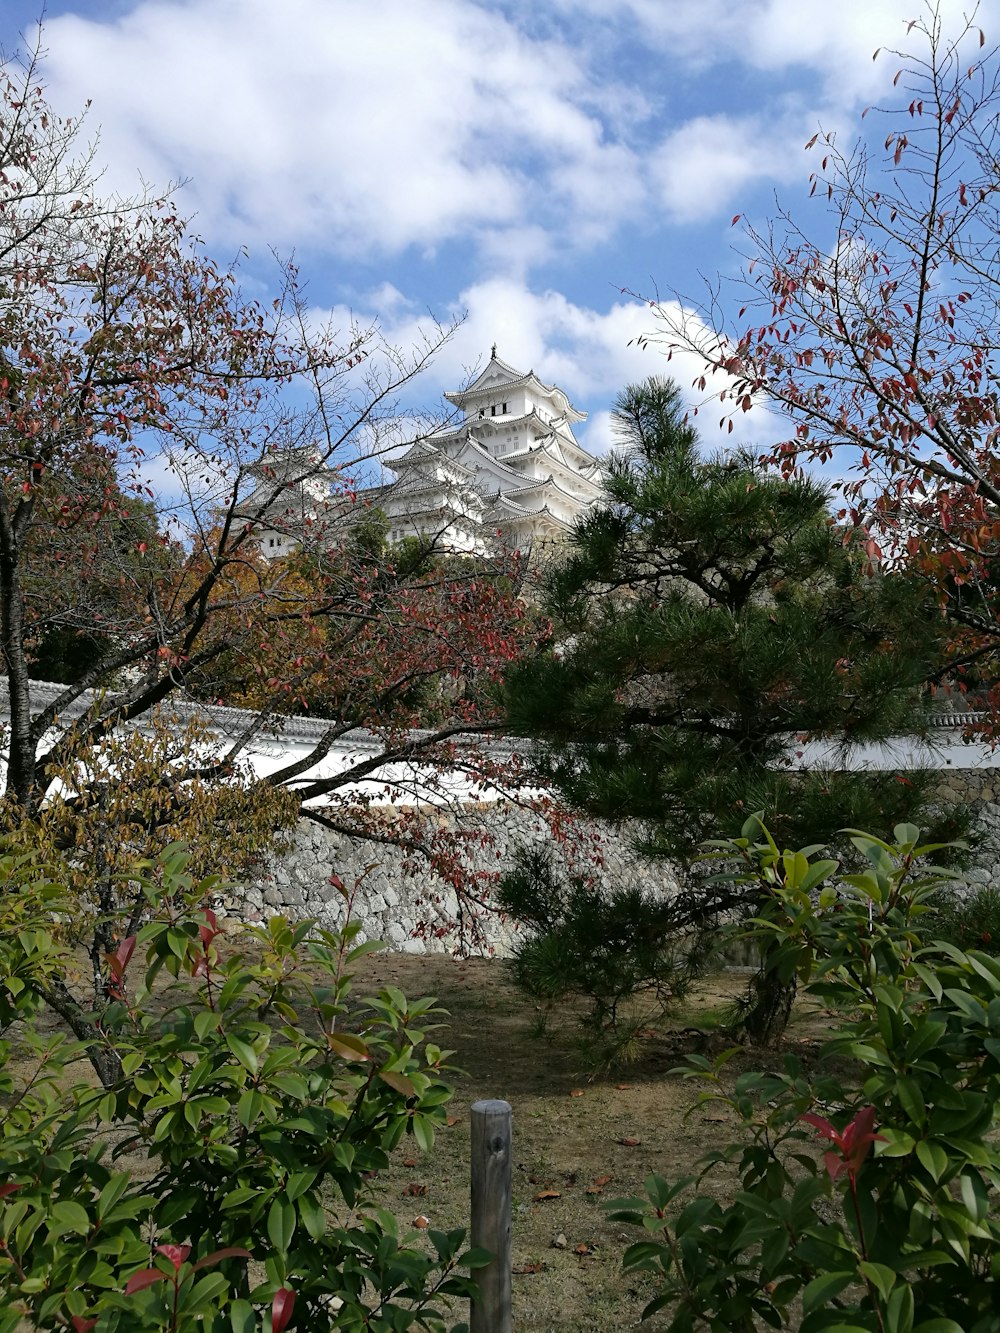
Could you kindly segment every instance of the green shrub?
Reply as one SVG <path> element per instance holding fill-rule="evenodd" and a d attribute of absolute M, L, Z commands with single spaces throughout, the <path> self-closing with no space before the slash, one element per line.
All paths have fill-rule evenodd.
<path fill-rule="evenodd" d="M 709 931 L 691 928 L 689 903 L 654 896 L 633 884 L 599 891 L 582 877 L 560 872 L 544 852 L 523 851 L 498 888 L 498 904 L 525 927 L 525 934 L 516 945 L 511 962 L 514 979 L 526 993 L 549 1004 L 570 997 L 583 997 L 590 1003 L 585 1022 L 592 1056 L 621 1059 L 630 1052 L 632 1032 L 658 1020 L 686 995 L 703 965 Z"/>
<path fill-rule="evenodd" d="M 931 938 L 935 921 L 929 905 L 947 874 L 924 862 L 940 848 L 920 846 L 913 826 L 897 825 L 893 845 L 859 832 L 851 836 L 870 868 L 835 880 L 837 862 L 814 859 L 817 849 L 782 853 L 753 820 L 738 840 L 717 846 L 721 855 L 742 858 L 744 881 L 757 883 L 765 904 L 757 924 L 780 985 L 797 975 L 805 991 L 842 1016 L 824 1052 L 837 1062 L 835 1072 L 814 1076 L 789 1057 L 782 1073 L 743 1073 L 729 1089 L 724 1079 L 727 1056 L 690 1059 L 684 1076 L 708 1082 L 699 1102 L 723 1103 L 740 1119 L 743 1137 L 705 1159 L 705 1172 L 734 1163 L 740 1179 L 735 1194 L 684 1197 L 692 1182 L 649 1177 L 646 1200 L 619 1200 L 613 1212 L 648 1233 L 626 1253 L 626 1268 L 653 1271 L 662 1288 L 645 1313 L 672 1306 L 671 1329 L 683 1330 L 878 1330 L 882 1333 L 993 1333 L 1000 1328 L 1000 1147 L 993 1132 L 1000 1114 L 1000 961 Z"/>
<path fill-rule="evenodd" d="M 59 887 L 42 882 L 29 860 L 0 866 L 24 891 L 0 896 L 0 1039 L 15 1019 L 25 1028 L 19 1042 L 30 1058 L 13 1065 L 10 1040 L 0 1041 L 0 1249 L 0 1333 L 14 1333 L 26 1317 L 34 1327 L 105 1331 L 204 1328 L 216 1333 L 247 1333 L 251 1330 L 444 1328 L 449 1299 L 469 1297 L 473 1283 L 457 1271 L 485 1258 L 461 1251 L 462 1231 L 399 1234 L 394 1217 L 372 1204 L 370 1182 L 404 1134 L 429 1150 L 451 1092 L 443 1079 L 448 1054 L 426 1039 L 437 1013 L 432 1000 L 409 1001 L 392 986 L 350 1011 L 351 966 L 375 945 L 356 946 L 357 925 L 332 933 L 275 918 L 239 946 L 225 947 L 212 912 L 184 906 L 204 901 L 208 886 L 189 881 L 183 849 L 171 848 L 158 861 L 159 883 L 148 891 L 164 906 L 102 961 L 112 1003 L 102 1017 L 102 1037 L 120 1055 L 125 1076 L 110 1090 L 70 1081 L 72 1062 L 84 1056 L 83 1043 L 37 1035 L 40 997 L 72 959 L 58 941 Z M 136 1175 L 114 1165 L 124 1150 L 140 1156 Z"/>

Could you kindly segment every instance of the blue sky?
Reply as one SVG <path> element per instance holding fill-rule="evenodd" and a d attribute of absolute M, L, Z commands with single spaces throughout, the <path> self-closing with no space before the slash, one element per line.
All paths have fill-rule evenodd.
<path fill-rule="evenodd" d="M 266 285 L 273 271 L 268 247 L 297 256 L 313 303 L 341 323 L 378 318 L 390 340 L 407 344 L 429 312 L 444 321 L 464 313 L 467 321 L 420 386 L 427 403 L 461 382 L 496 342 L 505 360 L 559 383 L 591 420 L 577 432 L 598 453 L 606 446 L 608 403 L 625 382 L 666 368 L 658 354 L 628 345 L 652 326 L 647 308 L 621 291 L 699 294 L 702 276 L 733 272 L 739 264 L 734 213 L 763 226 L 779 198 L 807 221 L 822 207 L 806 201 L 811 160 L 802 147 L 820 125 L 851 140 L 864 107 L 884 95 L 897 65 L 871 59 L 875 48 L 904 44 L 905 20 L 920 10 L 921 0 L 525 0 L 78 0 L 48 0 L 46 79 L 57 110 L 74 114 L 88 98 L 109 186 L 133 192 L 141 177 L 158 185 L 185 178 L 181 207 L 221 261 L 247 248 L 249 274 Z M 7 0 L 0 11 L 0 40 L 8 53 L 37 22 L 37 5 Z M 783 436 L 783 426 L 757 407 L 743 422 L 746 438 L 763 443 Z M 687 385 L 695 367 L 675 358 L 671 370 Z M 961 12 L 959 0 L 942 0 L 945 15 Z M 994 0 L 978 14 L 988 28 Z"/>

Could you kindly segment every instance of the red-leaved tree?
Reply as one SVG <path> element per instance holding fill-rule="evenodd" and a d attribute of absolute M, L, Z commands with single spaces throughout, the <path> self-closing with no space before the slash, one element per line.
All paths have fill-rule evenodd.
<path fill-rule="evenodd" d="M 795 431 L 773 454 L 786 471 L 811 462 L 831 462 L 847 473 L 842 518 L 867 529 L 870 558 L 908 560 L 934 582 L 954 627 L 952 655 L 941 677 L 976 680 L 998 713 L 1000 622 L 996 558 L 1000 545 L 1000 493 L 998 375 L 1000 279 L 1000 67 L 998 51 L 972 17 L 949 32 L 940 6 L 931 3 L 906 28 L 906 49 L 874 53 L 897 64 L 889 102 L 865 111 L 860 139 L 846 149 L 832 134 L 817 132 L 805 147 L 819 159 L 811 178 L 813 203 L 776 216 L 765 228 L 748 227 L 746 262 L 734 287 L 713 286 L 703 301 L 654 302 L 658 325 L 648 341 L 700 354 L 706 368 L 695 385 L 723 407 L 722 426 L 761 400 L 785 415 Z"/>
<path fill-rule="evenodd" d="M 387 345 L 377 329 L 315 327 L 294 266 L 283 268 L 277 298 L 265 306 L 241 293 L 236 276 L 210 259 L 167 197 L 103 200 L 79 124 L 58 117 L 46 101 L 37 60 L 0 66 L 0 672 L 9 700 L 2 813 L 6 829 L 69 854 L 87 887 L 81 914 L 93 963 L 92 995 L 61 990 L 54 998 L 79 1035 L 89 1037 L 115 939 L 136 909 L 121 874 L 128 861 L 177 836 L 188 837 L 210 865 L 259 852 L 274 829 L 294 821 L 305 801 L 325 800 L 324 818 L 358 837 L 386 835 L 346 787 L 391 765 L 417 760 L 425 782 L 452 765 L 458 735 L 487 733 L 497 722 L 490 685 L 535 633 L 519 596 L 520 564 L 509 552 L 456 564 L 431 541 L 401 552 L 390 549 L 355 488 L 366 462 L 400 440 L 399 396 L 450 334 L 439 326 L 408 353 Z M 267 719 L 318 700 L 328 724 L 312 753 L 261 779 L 245 762 L 248 748 Z M 171 726 L 172 701 L 224 699 L 250 709 L 223 743 Z M 309 776 L 339 737 L 360 726 L 377 739 L 377 752 L 351 775 Z M 85 635 L 87 652 L 66 654 L 56 696 L 33 697 L 32 671 L 55 637 L 62 648 Z M 284 556 L 265 560 L 264 532 L 282 536 Z M 156 503 L 160 527 L 135 501 L 141 494 Z"/>

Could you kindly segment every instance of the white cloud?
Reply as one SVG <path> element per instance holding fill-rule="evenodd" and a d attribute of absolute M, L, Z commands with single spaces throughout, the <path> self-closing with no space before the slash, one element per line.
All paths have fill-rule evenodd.
<path fill-rule="evenodd" d="M 523 371 L 532 370 L 545 382 L 554 383 L 566 391 L 577 407 L 592 414 L 576 433 L 590 451 L 603 454 L 613 441 L 607 405 L 625 385 L 658 373 L 675 377 L 692 409 L 705 403 L 706 394 L 691 387 L 702 371 L 701 361 L 692 354 L 676 353 L 670 362 L 656 345 L 643 348 L 639 340 L 654 327 L 651 309 L 639 302 L 624 299 L 601 311 L 575 303 L 557 290 L 534 291 L 522 282 L 496 277 L 473 285 L 461 293 L 455 313 L 465 312 L 466 319 L 423 376 L 418 387 L 423 400 L 432 408 L 434 392 L 460 387 L 487 362 L 494 342 L 501 358 Z M 708 449 L 742 441 L 765 446 L 782 437 L 780 423 L 763 405 L 740 417 L 732 434 L 717 429 L 721 412 L 706 404 L 699 410 L 699 423 Z M 420 341 L 421 321 L 401 313 L 400 319 L 383 318 L 382 331 L 390 343 L 407 346 Z M 349 311 L 317 312 L 317 320 L 332 319 L 333 324 L 347 324 Z"/>
<path fill-rule="evenodd" d="M 620 26 L 624 18 L 631 18 L 649 41 L 668 54 L 704 68 L 732 61 L 774 73 L 798 67 L 815 73 L 816 106 L 842 107 L 874 95 L 893 76 L 896 66 L 871 60 L 876 48 L 906 48 L 906 24 L 924 9 L 917 0 L 840 0 L 835 4 L 811 0 L 631 0 L 559 0 L 563 10 L 587 13 Z M 945 31 L 958 31 L 971 7 L 965 0 L 940 0 L 939 8 Z"/>
<path fill-rule="evenodd" d="M 761 179 L 784 181 L 803 175 L 805 168 L 800 150 L 805 136 L 798 127 L 763 123 L 759 117 L 740 119 L 721 114 L 694 118 L 668 135 L 657 151 L 652 154 L 649 167 L 650 178 L 657 184 L 663 204 L 674 222 L 695 223 L 718 214 L 748 186 Z"/>
<path fill-rule="evenodd" d="M 282 0 L 145 0 L 126 13 L 99 21 L 68 14 L 48 20 L 48 79 L 59 104 L 69 110 L 92 96 L 111 185 L 133 191 L 138 169 L 151 181 L 191 177 L 184 201 L 198 211 L 198 226 L 212 240 L 313 244 L 347 255 L 437 246 L 454 237 L 509 230 L 530 236 L 533 223 L 559 235 L 562 246 L 607 235 L 643 194 L 637 158 L 625 144 L 609 139 L 586 73 L 568 46 L 529 38 L 500 13 L 460 0 Z M 610 107 L 641 106 L 611 84 L 601 92 Z"/>

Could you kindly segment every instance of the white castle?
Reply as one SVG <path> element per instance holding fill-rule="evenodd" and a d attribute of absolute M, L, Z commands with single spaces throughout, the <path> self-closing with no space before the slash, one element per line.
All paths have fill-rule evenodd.
<path fill-rule="evenodd" d="M 500 359 L 494 345 L 489 362 L 468 388 L 443 395 L 463 415 L 457 424 L 418 439 L 389 465 L 396 479 L 358 492 L 358 498 L 384 511 L 391 543 L 417 535 L 458 553 L 486 552 L 499 541 L 513 549 L 525 550 L 564 538 L 575 520 L 604 496 L 602 465 L 575 440 L 572 426 L 586 419 L 560 388 L 543 383 L 533 372 L 520 372 Z M 290 554 L 311 529 L 317 536 L 352 519 L 336 496 L 333 473 L 321 460 L 319 450 L 296 448 L 273 450 L 249 471 L 255 487 L 236 512 L 253 524 L 253 538 L 268 560 Z"/>
<path fill-rule="evenodd" d="M 498 539 L 521 550 L 564 537 L 577 517 L 603 498 L 603 475 L 600 463 L 576 441 L 571 427 L 586 419 L 560 388 L 543 383 L 532 371 L 520 372 L 499 358 L 494 344 L 488 365 L 467 388 L 443 396 L 464 414 L 457 424 L 417 440 L 402 456 L 390 462 L 397 480 L 369 494 L 388 516 L 390 541 L 416 535 L 433 538 L 453 551 L 466 552 L 484 551 Z"/>

